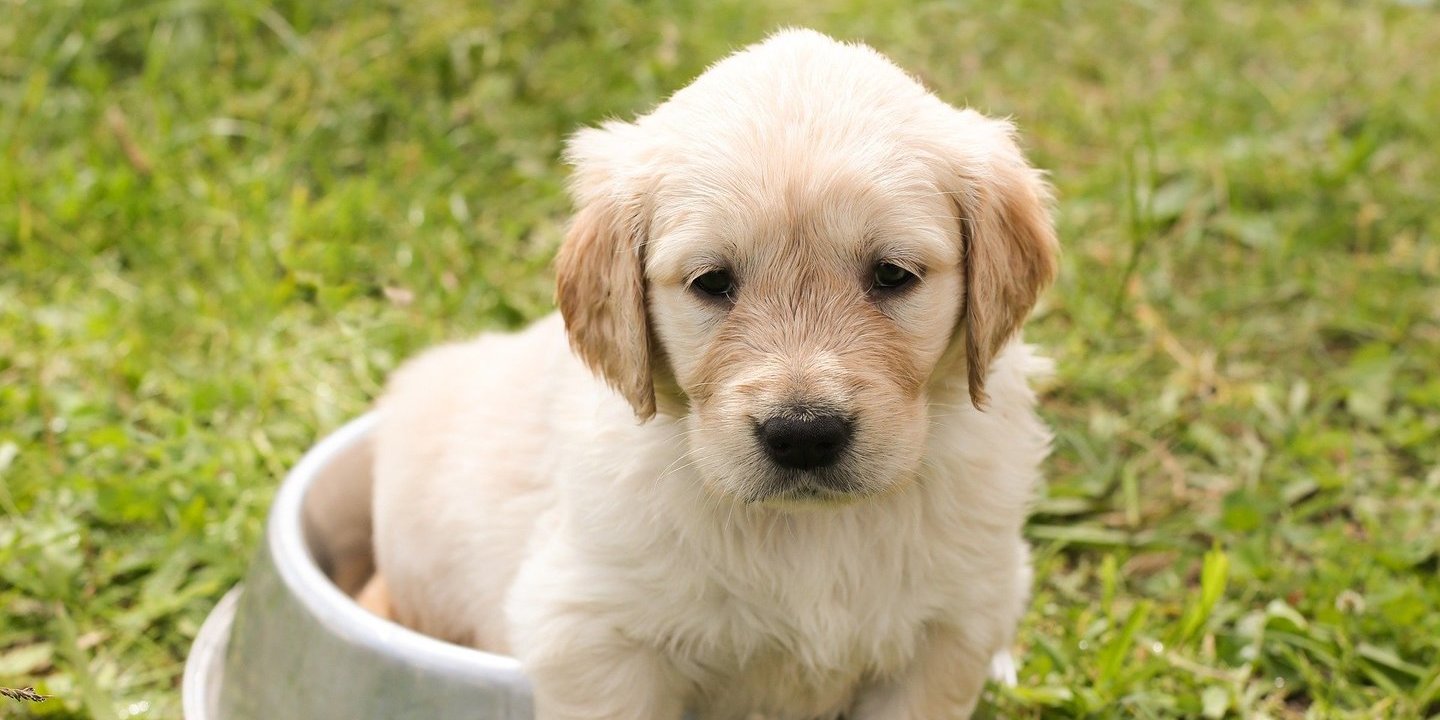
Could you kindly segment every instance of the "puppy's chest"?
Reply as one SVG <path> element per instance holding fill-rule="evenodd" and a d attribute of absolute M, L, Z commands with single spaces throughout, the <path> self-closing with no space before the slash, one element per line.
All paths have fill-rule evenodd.
<path fill-rule="evenodd" d="M 904 665 L 913 654 L 915 641 L 922 629 L 925 614 L 920 607 L 895 598 L 896 602 L 884 603 L 873 597 L 847 597 L 851 589 L 832 586 L 810 594 L 790 590 L 789 597 L 779 597 L 780 593 L 736 593 L 726 588 L 714 588 L 702 611 L 711 618 L 711 627 L 696 629 L 697 650 L 691 654 L 694 660 L 726 674 L 739 673 L 756 664 L 803 678 L 808 675 L 816 679 L 865 673 L 886 675 Z"/>
<path fill-rule="evenodd" d="M 700 685 L 725 688 L 749 698 L 773 693 L 790 698 L 819 712 L 833 702 L 845 702 L 864 678 L 896 674 L 912 659 L 927 622 L 933 618 L 936 599 L 919 581 L 915 567 L 918 559 L 898 548 L 863 547 L 862 543 L 836 543 L 799 547 L 759 547 L 724 556 L 736 561 L 691 562 L 686 570 L 678 570 L 662 595 L 666 611 L 651 617 L 654 639 L 685 674 Z"/>

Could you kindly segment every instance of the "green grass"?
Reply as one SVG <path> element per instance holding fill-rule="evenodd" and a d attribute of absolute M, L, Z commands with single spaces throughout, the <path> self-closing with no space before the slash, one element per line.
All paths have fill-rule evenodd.
<path fill-rule="evenodd" d="M 1018 120 L 1035 161 L 1053 172 L 1066 260 L 1027 335 L 1059 359 L 1043 408 L 1058 433 L 1047 492 L 1030 527 L 1039 565 L 1036 598 L 1023 624 L 1021 686 L 991 691 L 991 714 L 1012 717 L 1421 717 L 1440 714 L 1440 142 L 1440 9 L 1432 2 L 1312 3 L 1197 2 L 836 4 L 559 2 L 224 0 L 0 0 L 0 459 L 0 686 L 34 685 L 55 698 L 36 706 L 0 698 L 2 717 L 179 717 L 177 679 L 189 641 L 214 600 L 242 576 L 278 477 L 316 437 L 365 409 L 397 361 L 437 340 L 523 323 L 550 308 L 550 261 L 568 212 L 557 150 L 571 128 L 648 108 L 726 52 L 783 24 L 803 24 L 877 45 L 952 101 Z"/>

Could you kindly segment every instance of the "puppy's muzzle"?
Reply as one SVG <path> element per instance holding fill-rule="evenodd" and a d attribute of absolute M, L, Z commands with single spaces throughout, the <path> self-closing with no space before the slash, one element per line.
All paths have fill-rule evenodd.
<path fill-rule="evenodd" d="M 771 418 L 757 425 L 756 434 L 767 455 L 780 467 L 799 470 L 811 470 L 826 467 L 836 463 L 849 445 L 853 434 L 853 421 L 838 414 L 815 414 L 805 413 L 783 415 Z"/>

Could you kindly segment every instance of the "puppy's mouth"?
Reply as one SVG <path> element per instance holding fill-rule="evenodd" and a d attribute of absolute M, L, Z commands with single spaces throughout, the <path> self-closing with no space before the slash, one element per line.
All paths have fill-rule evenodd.
<path fill-rule="evenodd" d="M 853 503 L 871 494 L 861 483 L 835 468 L 805 471 L 777 468 L 777 472 L 746 498 L 746 503 L 759 504 L 802 505 L 844 505 Z"/>

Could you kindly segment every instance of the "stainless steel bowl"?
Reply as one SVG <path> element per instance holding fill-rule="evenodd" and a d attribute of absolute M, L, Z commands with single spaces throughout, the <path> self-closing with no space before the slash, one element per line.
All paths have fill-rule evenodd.
<path fill-rule="evenodd" d="M 203 625 L 187 659 L 182 687 L 185 720 L 385 720 L 453 718 L 480 720 L 528 720 L 533 716 L 529 684 L 516 660 L 438 641 L 372 615 L 355 604 L 351 597 L 374 570 L 370 544 L 370 436 L 376 421 L 373 414 L 354 420 L 312 448 L 286 479 L 275 498 L 264 541 L 244 584 L 223 598 Z"/>

